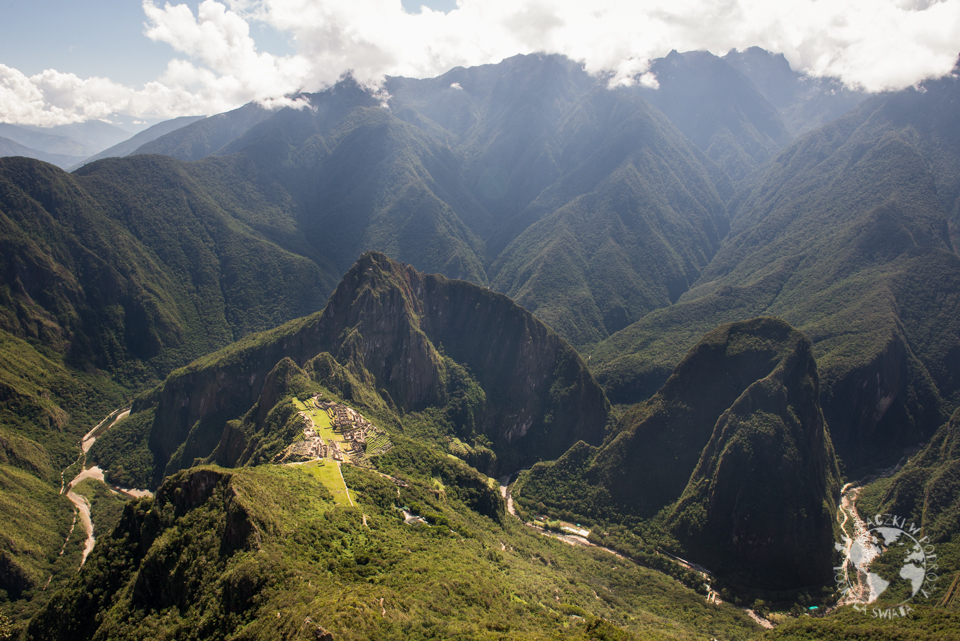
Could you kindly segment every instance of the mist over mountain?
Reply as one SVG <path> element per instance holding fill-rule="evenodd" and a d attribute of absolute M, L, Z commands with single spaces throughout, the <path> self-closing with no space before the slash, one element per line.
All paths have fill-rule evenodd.
<path fill-rule="evenodd" d="M 70 167 L 71 171 L 91 162 L 104 158 L 128 156 L 147 143 L 203 118 L 205 116 L 183 116 L 155 124 L 123 141 L 116 144 L 90 157 L 83 160 L 83 162 Z"/>
<path fill-rule="evenodd" d="M 94 119 L 85 121 L 48 127 L 42 127 L 31 125 L 18 125 L 18 127 L 43 135 L 64 136 L 90 149 L 95 153 L 126 140 L 137 131 L 138 127 L 119 126 L 102 120 Z"/>
<path fill-rule="evenodd" d="M 825 77 L 821 78 L 807 76 L 791 69 L 783 54 L 775 54 L 758 47 L 751 47 L 742 51 L 732 50 L 721 57 L 724 61 L 751 81 L 762 96 L 779 111 L 784 123 L 793 136 L 798 136 L 838 118 L 854 108 L 868 97 L 869 93 L 846 86 L 836 78 Z"/>
<path fill-rule="evenodd" d="M 0 123 L 0 135 L 32 149 L 47 153 L 54 153 L 62 155 L 85 157 L 99 151 L 89 145 L 73 139 L 68 136 L 56 133 L 51 129 L 45 129 L 37 127 L 21 126 L 4 123 Z"/>
<path fill-rule="evenodd" d="M 76 156 L 44 152 L 28 147 L 8 138 L 0 137 L 0 157 L 20 156 L 40 160 L 57 166 L 63 169 L 67 169 L 83 158 L 80 156 Z"/>
<path fill-rule="evenodd" d="M 638 93 L 669 117 L 682 133 L 723 169 L 734 183 L 742 181 L 771 159 L 792 138 L 778 108 L 770 103 L 755 84 L 724 59 L 707 52 L 688 52 L 682 54 L 674 51 L 666 57 L 652 61 L 649 72 L 656 75 L 658 88 L 638 88 Z"/>
<path fill-rule="evenodd" d="M 951 236 L 957 226 L 956 131 L 957 78 L 953 76 L 925 83 L 921 89 L 873 97 L 850 114 L 801 138 L 775 158 L 756 187 L 739 194 L 728 237 L 700 279 L 674 306 L 651 315 L 613 337 L 595 352 L 597 375 L 616 402 L 637 401 L 654 392 L 700 331 L 721 323 L 764 313 L 780 315 L 813 340 L 822 379 L 823 408 L 839 454 L 855 468 L 881 452 L 927 439 L 957 405 L 960 331 L 956 322 L 960 264 Z"/>

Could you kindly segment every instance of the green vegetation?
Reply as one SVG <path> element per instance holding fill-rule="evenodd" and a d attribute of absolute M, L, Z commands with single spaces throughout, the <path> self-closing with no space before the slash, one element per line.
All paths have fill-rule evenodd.
<path fill-rule="evenodd" d="M 73 487 L 74 492 L 85 497 L 89 500 L 91 509 L 91 519 L 94 524 L 94 532 L 96 537 L 106 536 L 113 531 L 122 516 L 127 497 L 115 492 L 98 480 L 88 478 Z M 75 532 L 79 534 L 81 529 L 77 528 Z"/>
<path fill-rule="evenodd" d="M 106 479 L 112 484 L 126 488 L 148 488 L 151 484 L 154 468 L 154 458 L 148 446 L 149 432 L 153 417 L 152 412 L 147 411 L 129 416 L 117 422 L 109 431 L 98 437 L 88 454 L 89 458 L 106 471 Z"/>
<path fill-rule="evenodd" d="M 765 99 L 754 83 L 721 58 L 706 51 L 672 52 L 668 56 L 652 61 L 650 71 L 657 76 L 659 86 L 655 89 L 638 88 L 638 92 L 671 120 L 685 136 L 721 167 L 734 183 L 741 183 L 769 161 L 792 137 L 776 108 Z"/>
<path fill-rule="evenodd" d="M 348 272 L 323 312 L 247 338 L 172 373 L 164 383 L 134 402 L 133 415 L 153 413 L 149 438 L 140 429 L 137 444 L 148 442 L 153 458 L 153 488 L 164 476 L 202 461 L 231 466 L 272 460 L 301 429 L 296 407 L 280 400 L 323 392 L 325 399 L 341 399 L 362 410 L 371 422 L 391 435 L 401 433 L 447 448 L 454 437 L 470 444 L 473 454 L 468 461 L 491 476 L 514 471 L 534 461 L 558 456 L 577 440 L 600 443 L 608 420 L 609 405 L 577 353 L 552 331 L 506 297 L 468 283 L 420 273 L 376 253 L 368 253 Z M 136 468 L 145 459 L 140 449 L 132 449 L 130 462 L 122 450 L 113 463 Z M 478 339 L 496 336 L 496 342 Z"/>
<path fill-rule="evenodd" d="M 592 520 L 593 539 L 702 591 L 702 582 L 656 549 L 681 551 L 721 574 L 729 586 L 806 587 L 820 580 L 838 476 L 820 402 L 850 475 L 933 435 L 960 403 L 960 265 L 955 82 L 951 77 L 871 99 L 855 112 L 787 147 L 762 176 L 751 174 L 783 141 L 783 123 L 708 54 L 675 54 L 672 61 L 712 70 L 691 86 L 725 108 L 662 103 L 677 126 L 630 92 L 609 90 L 573 61 L 553 56 L 523 56 L 430 80 L 389 79 L 390 110 L 348 78 L 310 99 L 313 109 L 266 111 L 254 105 L 186 127 L 150 147 L 181 158 L 146 155 L 93 162 L 71 175 L 27 159 L 0 159 L 0 585 L 0 610 L 21 622 L 33 615 L 33 638 L 259 638 L 317 636 L 322 624 L 340 637 L 745 638 L 757 632 L 751 623 L 660 574 L 547 540 L 507 517 L 494 477 L 533 465 L 517 484 L 518 506 L 528 513 Z M 947 434 L 915 464 L 863 491 L 863 506 L 907 510 L 937 537 L 946 567 L 958 569 L 956 478 Z M 298 406 L 328 435 L 324 414 L 295 404 L 319 394 L 357 408 L 388 433 L 367 443 L 373 470 L 341 469 L 360 507 L 348 506 L 331 464 L 279 469 L 268 464 L 303 432 Z M 162 489 L 155 500 L 120 506 L 108 489 L 87 482 L 100 541 L 86 568 L 75 576 L 83 537 L 67 535 L 73 509 L 58 491 L 63 470 L 76 471 L 79 438 L 136 393 L 132 415 L 99 438 L 90 455 L 117 485 Z M 880 634 L 882 622 L 863 626 L 843 612 L 822 621 L 791 621 L 772 636 Z M 623 410 L 617 418 L 586 364 L 561 335 L 590 350 L 597 377 Z M 910 635 L 955 625 L 943 612 L 923 610 Z M 445 276 L 489 284 L 517 298 L 528 310 L 487 289 L 397 264 L 373 249 Z M 661 101 L 685 92 L 663 69 Z M 782 316 L 810 338 L 771 318 L 713 330 L 724 323 L 771 315 Z M 407 505 L 428 525 L 403 525 L 398 508 Z M 734 196 L 728 177 L 749 188 Z"/>
<path fill-rule="evenodd" d="M 586 161 L 540 195 L 522 215 L 531 222 L 499 255 L 493 265 L 493 287 L 507 293 L 578 346 L 596 343 L 657 308 L 669 306 L 693 283 L 713 256 L 728 225 L 724 207 L 707 163 L 664 118 L 640 99 L 602 90 L 586 97 L 567 125 L 572 129 L 594 128 L 599 132 L 609 132 Z M 610 120 L 597 122 L 597 114 L 603 114 Z"/>
<path fill-rule="evenodd" d="M 909 461 L 893 476 L 874 481 L 861 490 L 857 503 L 858 511 L 863 515 L 894 514 L 921 528 L 920 536 L 929 537 L 929 543 L 935 548 L 938 580 L 933 600 L 943 599 L 943 604 L 956 608 L 956 585 L 951 586 L 960 568 L 960 485 L 960 410 L 957 410 L 948 422 L 941 426 L 927 445 L 917 453 L 911 455 Z M 904 590 L 911 587 L 904 581 L 896 580 L 888 590 L 896 597 L 896 589 Z M 891 554 L 889 560 L 885 554 L 883 560 L 889 565 L 899 562 L 896 555 Z M 897 568 L 886 576 L 897 577 Z"/>
<path fill-rule="evenodd" d="M 833 549 L 833 517 L 839 493 L 839 473 L 818 402 L 818 378 L 809 340 L 781 320 L 765 318 L 722 326 L 704 336 L 682 361 L 658 395 L 626 412 L 600 449 L 580 443 L 555 462 L 538 464 L 519 478 L 514 498 L 525 510 L 552 513 L 568 520 L 593 520 L 596 529 L 609 531 L 612 525 L 628 526 L 611 537 L 615 546 L 620 537 L 631 547 L 663 546 L 712 570 L 730 586 L 789 590 L 828 583 Z"/>
<path fill-rule="evenodd" d="M 310 461 L 296 466 L 308 473 L 328 489 L 334 502 L 338 505 L 344 506 L 353 505 L 353 499 L 349 494 L 349 489 L 346 485 L 340 470 L 340 466 L 337 462 L 330 460 Z"/>
<path fill-rule="evenodd" d="M 33 339 L 20 338 L 0 329 L 0 494 L 0 605 L 20 617 L 32 612 L 44 598 L 43 586 L 53 590 L 69 577 L 79 563 L 78 536 L 64 549 L 64 543 L 73 519 L 73 506 L 60 493 L 61 470 L 76 463 L 82 436 L 122 399 L 122 388 L 99 373 L 83 372 L 71 368 L 62 355 Z"/>
<path fill-rule="evenodd" d="M 128 504 L 117 530 L 100 542 L 82 572 L 31 623 L 26 639 L 151 638 L 295 638 L 322 628 L 340 639 L 501 638 L 704 638 L 747 639 L 758 630 L 744 614 L 728 606 L 708 605 L 700 595 L 663 576 L 592 549 L 577 549 L 541 536 L 512 519 L 500 525 L 476 513 L 450 495 L 441 500 L 411 472 L 407 488 L 400 488 L 372 472 L 350 467 L 348 481 L 357 493 L 358 507 L 336 507 L 326 490 L 304 471 L 294 467 L 262 466 L 234 471 L 200 468 L 170 477 L 154 499 Z M 396 507 L 402 501 L 435 515 L 435 526 L 405 526 Z"/>
<path fill-rule="evenodd" d="M 907 618 L 883 619 L 869 611 L 865 614 L 848 607 L 822 618 L 800 617 L 762 635 L 760 639 L 791 641 L 859 641 L 863 640 L 934 641 L 955 637 L 960 626 L 960 614 L 940 608 L 917 606 Z"/>
<path fill-rule="evenodd" d="M 813 343 L 822 382 L 822 406 L 838 452 L 851 476 L 909 445 L 927 440 L 960 402 L 960 323 L 960 303 L 955 294 L 960 284 L 960 261 L 947 234 L 956 207 L 948 194 L 957 193 L 956 160 L 960 155 L 951 127 L 955 119 L 956 82 L 948 79 L 928 83 L 923 90 L 873 98 L 843 118 L 801 138 L 774 160 L 758 183 L 738 196 L 730 234 L 697 283 L 671 308 L 657 311 L 599 345 L 590 359 L 598 378 L 615 403 L 635 403 L 652 396 L 701 333 L 718 324 L 768 314 L 782 317 L 807 335 Z"/>
<path fill-rule="evenodd" d="M 58 553 L 63 546 L 72 522 L 73 506 L 68 500 L 49 484 L 42 481 L 25 471 L 9 465 L 0 465 L 0 509 L 4 515 L 3 538 L 0 542 L 0 554 L 3 571 L 3 582 L 1 588 L 11 600 L 33 597 L 33 591 L 43 587 L 50 575 L 60 569 Z"/>

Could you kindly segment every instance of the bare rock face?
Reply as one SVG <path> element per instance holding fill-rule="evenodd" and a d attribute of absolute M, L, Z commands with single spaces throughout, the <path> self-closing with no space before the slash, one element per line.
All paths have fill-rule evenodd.
<path fill-rule="evenodd" d="M 492 474 L 511 471 L 539 460 L 556 458 L 579 439 L 597 445 L 604 439 L 610 405 L 577 352 L 553 331 L 507 297 L 471 283 L 421 273 L 375 252 L 364 254 L 342 280 L 323 311 L 262 334 L 254 335 L 173 373 L 155 392 L 136 404 L 133 412 L 151 410 L 156 414 L 149 444 L 158 462 L 156 480 L 210 456 L 220 443 L 236 439 L 228 424 L 259 403 L 258 414 L 265 416 L 276 400 L 277 365 L 289 358 L 284 372 L 294 367 L 357 402 L 389 408 L 401 414 L 451 406 L 455 392 L 453 378 L 467 382 L 475 392 L 468 408 L 452 415 L 453 428 L 461 437 L 482 437 L 491 443 L 494 456 L 483 458 L 482 471 Z"/>
<path fill-rule="evenodd" d="M 326 348 L 342 364 L 367 371 L 385 399 L 404 412 L 444 404 L 446 368 L 442 354 L 469 369 L 487 397 L 478 417 L 479 430 L 502 449 L 519 448 L 519 466 L 535 460 L 554 458 L 579 439 L 596 444 L 603 439 L 609 404 L 576 352 L 549 328 L 505 296 L 463 281 L 451 280 L 439 275 L 424 275 L 409 267 L 401 266 L 380 253 L 365 254 L 343 280 L 325 310 L 321 324 L 323 335 L 338 338 Z"/>

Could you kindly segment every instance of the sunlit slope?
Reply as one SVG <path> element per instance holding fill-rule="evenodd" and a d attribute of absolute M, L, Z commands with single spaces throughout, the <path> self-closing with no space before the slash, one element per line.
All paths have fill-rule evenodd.
<path fill-rule="evenodd" d="M 960 186 L 952 159 L 960 150 L 949 124 L 957 117 L 949 102 L 960 91 L 954 77 L 926 83 L 923 92 L 912 90 L 871 99 L 852 114 L 806 136 L 783 152 L 775 161 L 758 187 L 742 195 L 727 239 L 695 287 L 672 308 L 656 312 L 608 340 L 593 355 L 597 374 L 614 402 L 637 401 L 653 393 L 697 335 L 719 323 L 764 313 L 782 316 L 812 339 L 822 379 L 823 408 L 839 452 L 854 468 L 878 453 L 928 438 L 960 400 L 960 299 L 960 261 L 949 236 L 957 218 L 952 195 Z"/>
<path fill-rule="evenodd" d="M 137 422 L 141 447 L 150 447 L 153 482 L 206 456 L 229 465 L 245 462 L 216 448 L 232 434 L 245 442 L 234 451 L 245 451 L 253 433 L 262 433 L 280 397 L 320 386 L 386 419 L 407 433 L 452 451 L 454 437 L 460 441 L 459 455 L 491 475 L 512 472 L 534 461 L 558 457 L 578 439 L 598 444 L 604 437 L 610 406 L 575 350 L 536 318 L 504 296 L 469 283 L 421 273 L 377 253 L 368 253 L 346 274 L 324 311 L 245 339 L 174 372 L 163 384 L 137 401 L 129 421 Z M 250 428 L 232 423 L 248 415 Z M 290 417 L 277 415 L 278 427 Z"/>
<path fill-rule="evenodd" d="M 82 572 L 31 623 L 26 639 L 60 639 L 174 637 L 266 639 L 331 636 L 336 639 L 517 638 L 523 639 L 662 638 L 748 638 L 757 628 L 745 615 L 728 605 L 717 606 L 672 579 L 596 550 L 580 549 L 546 538 L 495 512 L 486 514 L 459 498 L 454 485 L 444 498 L 431 492 L 430 457 L 419 454 L 420 463 L 400 457 L 384 462 L 384 469 L 406 480 L 402 488 L 372 471 L 353 469 L 345 477 L 357 499 L 357 507 L 338 507 L 322 484 L 300 469 L 269 466 L 232 471 L 205 467 L 176 475 L 162 485 L 155 499 L 129 504 L 115 532 L 101 540 Z M 416 526 L 404 524 L 400 506 L 419 510 L 431 523 Z M 496 488 L 487 490 L 499 500 Z"/>

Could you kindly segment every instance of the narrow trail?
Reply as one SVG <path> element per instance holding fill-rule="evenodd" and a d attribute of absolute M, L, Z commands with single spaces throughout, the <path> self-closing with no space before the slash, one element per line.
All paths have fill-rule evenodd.
<path fill-rule="evenodd" d="M 350 492 L 342 473 L 341 467 L 339 462 L 337 462 L 337 468 L 339 476 L 348 500 L 350 507 L 355 505 L 350 494 Z"/>
<path fill-rule="evenodd" d="M 86 497 L 75 492 L 74 488 L 85 479 L 94 479 L 106 483 L 103 470 L 97 466 L 86 467 L 87 455 L 97 438 L 130 414 L 130 408 L 121 408 L 111 412 L 81 439 L 78 459 L 61 472 L 61 494 L 65 494 L 75 507 L 74 522 L 67 535 L 60 553 L 61 557 L 75 529 L 77 519 L 79 519 L 86 536 L 82 558 L 79 567 L 82 567 L 95 546 L 94 525 L 92 519 L 90 502 Z M 124 494 L 129 497 L 138 498 L 142 496 L 151 495 L 150 491 L 133 489 L 111 488 L 116 492 Z M 65 483 L 64 472 L 78 463 L 82 464 L 80 471 L 69 483 Z"/>

